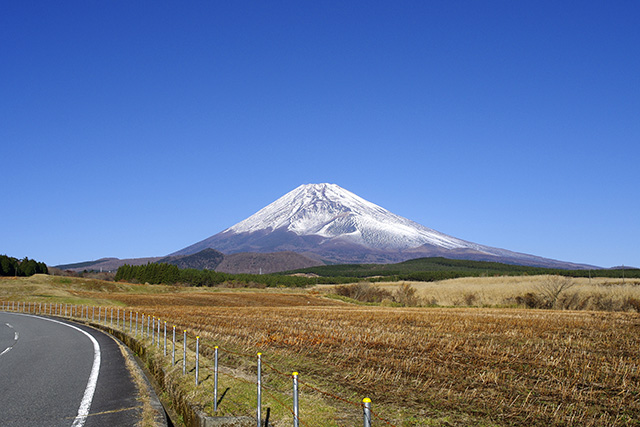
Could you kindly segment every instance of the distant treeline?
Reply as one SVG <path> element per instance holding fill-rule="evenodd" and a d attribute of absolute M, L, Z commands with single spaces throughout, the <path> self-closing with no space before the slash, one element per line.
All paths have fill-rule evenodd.
<path fill-rule="evenodd" d="M 617 269 L 567 270 L 506 264 L 495 262 L 450 259 L 439 257 L 415 259 L 395 264 L 353 264 L 318 266 L 292 271 L 287 273 L 312 273 L 324 277 L 339 277 L 368 278 L 374 276 L 386 281 L 434 281 L 462 277 L 540 275 L 558 275 L 570 277 L 581 277 L 640 278 L 640 269 Z"/>
<path fill-rule="evenodd" d="M 221 273 L 211 270 L 181 269 L 174 265 L 161 263 L 151 263 L 139 266 L 124 265 L 119 268 L 115 277 L 116 282 L 122 280 L 131 282 L 155 284 L 185 284 L 193 286 L 215 286 L 223 284 L 232 285 L 250 285 L 255 284 L 270 287 L 282 286 L 297 287 L 319 284 L 337 284 L 352 283 L 356 280 L 372 282 L 389 281 L 436 281 L 464 277 L 540 275 L 558 275 L 572 277 L 602 277 L 640 279 L 640 269 L 590 270 L 568 270 L 531 267 L 480 261 L 455 260 L 437 257 L 416 259 L 396 264 L 356 264 L 313 267 L 280 274 L 266 274 L 262 275 Z M 319 275 L 316 277 L 292 276 L 295 272 Z"/>
<path fill-rule="evenodd" d="M 119 267 L 115 276 L 115 281 L 123 281 L 154 284 L 187 284 L 193 286 L 207 286 L 242 284 L 246 285 L 255 284 L 271 287 L 283 286 L 290 287 L 299 287 L 317 284 L 349 283 L 354 280 L 350 278 L 314 278 L 272 274 L 257 275 L 249 274 L 231 274 L 218 272 L 210 270 L 180 269 L 175 265 L 160 263 L 151 263 L 139 266 L 124 265 Z"/>
<path fill-rule="evenodd" d="M 25 258 L 21 260 L 5 255 L 0 255 L 0 276 L 30 276 L 36 274 L 48 274 L 48 269 L 45 263 Z"/>

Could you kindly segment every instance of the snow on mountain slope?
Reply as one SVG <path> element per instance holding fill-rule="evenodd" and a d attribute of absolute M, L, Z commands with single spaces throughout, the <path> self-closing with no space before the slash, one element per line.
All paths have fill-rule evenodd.
<path fill-rule="evenodd" d="M 586 268 L 590 266 L 564 262 L 482 245 L 466 241 L 444 234 L 392 213 L 334 184 L 310 184 L 300 186 L 241 222 L 215 235 L 180 250 L 170 255 L 182 255 L 193 254 L 210 247 L 226 254 L 245 252 L 255 252 L 259 253 L 293 251 L 319 260 L 337 263 L 379 263 L 398 262 L 423 256 L 439 256 L 451 258 L 502 262 L 525 265 L 559 268 Z"/>
<path fill-rule="evenodd" d="M 327 239 L 339 238 L 375 249 L 407 249 L 427 244 L 448 249 L 465 248 L 480 249 L 479 245 L 471 244 L 428 228 L 392 213 L 334 184 L 310 184 L 300 186 L 264 208 L 255 214 L 225 231 L 235 233 L 248 233 L 267 230 L 271 231 L 283 228 L 298 235 L 316 235 Z"/>

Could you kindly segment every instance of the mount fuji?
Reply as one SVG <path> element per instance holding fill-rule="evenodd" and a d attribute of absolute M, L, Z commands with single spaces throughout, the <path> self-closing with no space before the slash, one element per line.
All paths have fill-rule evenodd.
<path fill-rule="evenodd" d="M 444 234 L 397 215 L 334 184 L 303 184 L 262 209 L 250 217 L 219 233 L 176 252 L 170 255 L 189 255 L 210 248 L 229 254 L 244 252 L 256 252 L 263 253 L 289 251 L 300 253 L 314 259 L 332 263 L 383 263 L 398 262 L 420 257 L 433 256 L 461 259 L 491 261 L 522 265 L 569 269 L 590 268 L 585 265 L 559 261 L 477 244 Z"/>

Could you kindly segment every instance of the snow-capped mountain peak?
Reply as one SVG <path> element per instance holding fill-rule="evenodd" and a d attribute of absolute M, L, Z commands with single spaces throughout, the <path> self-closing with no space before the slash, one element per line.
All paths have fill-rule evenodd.
<path fill-rule="evenodd" d="M 262 231 L 284 229 L 300 236 L 316 235 L 323 238 L 334 239 L 338 238 L 376 249 L 404 249 L 429 244 L 449 249 L 467 247 L 468 243 L 425 227 L 399 216 L 344 189 L 336 184 L 303 184 L 248 218 L 224 231 L 235 233 L 248 233 Z"/>
<path fill-rule="evenodd" d="M 377 262 L 397 262 L 419 257 L 432 256 L 478 260 L 486 260 L 526 265 L 566 268 L 583 268 L 583 266 L 510 251 L 469 242 L 439 232 L 397 215 L 334 184 L 301 185 L 246 219 L 219 233 L 176 252 L 170 255 L 188 255 L 210 248 L 229 254 L 244 252 L 257 252 L 261 253 L 291 251 L 324 261 L 340 263 Z"/>

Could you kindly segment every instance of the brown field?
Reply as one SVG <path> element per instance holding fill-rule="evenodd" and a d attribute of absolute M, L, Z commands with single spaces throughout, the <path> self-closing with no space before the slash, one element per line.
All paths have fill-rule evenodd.
<path fill-rule="evenodd" d="M 187 288 L 149 287 L 118 284 L 102 285 L 97 281 L 82 283 L 51 278 L 48 285 L 30 285 L 38 294 L 20 295 L 11 281 L 0 280 L 0 299 L 28 299 L 32 301 L 56 301 L 61 298 L 83 301 L 107 301 L 158 317 L 203 338 L 206 349 L 216 345 L 238 353 L 251 354 L 261 351 L 265 360 L 284 373 L 298 370 L 302 381 L 328 394 L 302 387 L 302 391 L 321 399 L 334 409 L 332 425 L 357 425 L 346 413 L 359 410 L 327 394 L 354 402 L 370 396 L 377 416 L 393 425 L 491 426 L 640 425 L 640 316 L 636 313 L 485 308 L 407 308 L 358 306 L 328 299 L 314 291 L 281 292 L 192 290 Z M 252 368 L 246 363 L 230 360 L 238 376 L 250 377 Z M 302 425 L 329 425 L 326 420 L 305 419 L 302 412 Z M 378 419 L 373 425 L 388 425 Z"/>
<path fill-rule="evenodd" d="M 470 277 L 431 282 L 403 282 L 414 288 L 420 305 L 429 306 L 458 307 L 514 307 L 518 305 L 518 299 L 528 294 L 538 295 L 549 280 L 553 280 L 559 276 L 532 276 Z M 562 293 L 560 300 L 561 308 L 600 311 L 640 311 L 640 281 L 636 279 L 627 280 L 607 278 L 570 278 L 571 288 Z M 400 283 L 396 282 L 375 283 L 375 286 L 393 293 L 399 288 Z M 326 293 L 332 289 L 334 285 L 320 285 L 315 288 Z"/>

